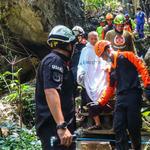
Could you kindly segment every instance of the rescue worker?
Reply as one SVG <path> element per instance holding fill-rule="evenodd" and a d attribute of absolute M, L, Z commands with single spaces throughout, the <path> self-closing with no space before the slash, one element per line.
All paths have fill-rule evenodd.
<path fill-rule="evenodd" d="M 144 38 L 144 24 L 146 20 L 145 13 L 143 12 L 141 7 L 139 6 L 138 5 L 137 10 L 139 12 L 136 13 L 134 22 L 136 22 L 136 27 L 138 34 L 140 38 L 140 39 Z"/>
<path fill-rule="evenodd" d="M 106 16 L 106 21 L 108 25 L 105 27 L 103 27 L 101 39 L 102 41 L 104 39 L 107 32 L 111 30 L 113 30 L 114 26 L 113 25 L 113 20 L 114 18 L 112 14 L 108 13 Z"/>
<path fill-rule="evenodd" d="M 74 53 L 71 60 L 70 59 L 69 68 L 75 71 L 73 72 L 75 77 L 75 81 L 77 78 L 77 68 L 80 56 L 82 49 L 86 46 L 86 42 L 87 43 L 85 38 L 84 35 L 85 37 L 85 32 L 82 27 L 78 26 L 74 26 L 72 30 L 77 36 L 79 43 L 74 45 Z M 86 106 L 86 98 L 85 89 L 86 88 L 82 87 L 81 94 L 81 112 L 86 112 L 86 109 L 85 111 L 84 106 Z M 74 99 L 76 96 L 76 90 L 78 85 L 76 81 L 74 87 Z"/>
<path fill-rule="evenodd" d="M 99 36 L 99 40 L 101 40 L 102 32 L 104 26 L 105 28 L 106 22 L 106 18 L 105 20 L 104 16 L 99 17 L 99 20 L 98 20 L 100 24 L 100 26 L 96 29 L 96 33 L 97 32 Z"/>
<path fill-rule="evenodd" d="M 110 41 L 113 49 L 116 50 L 120 49 L 118 50 L 123 51 L 131 51 L 135 53 L 136 54 L 137 54 L 136 49 L 135 50 L 134 45 L 132 37 L 130 33 L 122 29 L 124 29 L 125 19 L 124 21 L 124 16 L 122 15 L 117 15 L 114 20 L 114 27 L 116 27 L 112 30 L 107 32 L 105 39 L 106 40 Z"/>
<path fill-rule="evenodd" d="M 75 150 L 75 144 L 72 144 L 72 135 L 75 129 L 75 118 L 74 103 L 72 95 L 73 91 L 74 79 L 73 75 L 72 70 L 68 71 L 67 63 L 70 59 L 73 53 L 73 47 L 76 41 L 76 37 L 70 29 L 65 26 L 61 25 L 56 25 L 51 31 L 48 37 L 47 44 L 53 49 L 52 52 L 43 58 L 38 69 L 36 84 L 36 95 L 35 93 L 36 109 L 35 124 L 37 135 L 39 136 L 42 143 L 42 150 Z M 50 136 L 56 136 L 57 134 L 60 139 L 61 145 L 54 147 L 50 147 Z"/>
<path fill-rule="evenodd" d="M 126 14 L 124 15 L 125 19 L 126 25 L 129 25 L 131 30 L 134 30 L 132 29 L 136 27 L 136 25 L 132 19 L 130 17 L 129 19 L 129 14 Z"/>
<path fill-rule="evenodd" d="M 75 33 L 78 39 L 79 43 L 75 45 L 74 46 L 74 53 L 71 60 L 70 59 L 69 68 L 74 68 L 75 67 L 77 71 L 77 67 L 79 60 L 82 49 L 86 46 L 86 42 L 87 44 L 85 37 L 84 39 L 85 31 L 80 26 L 76 26 L 74 27 L 73 27 L 72 31 Z"/>
<path fill-rule="evenodd" d="M 134 40 L 134 36 L 130 27 L 130 26 L 125 23 L 124 28 L 124 30 L 129 32 L 131 35 Z"/>
<path fill-rule="evenodd" d="M 112 64 L 111 63 L 111 67 L 109 70 L 108 81 L 108 85 L 105 91 L 102 95 L 97 101 L 98 102 L 93 102 L 86 105 L 89 106 L 99 106 L 99 107 L 103 106 L 107 103 L 114 91 L 114 90 L 116 86 L 116 102 L 114 111 L 113 126 L 114 130 L 116 134 L 116 149 L 119 150 L 127 150 L 128 148 L 128 143 L 127 132 L 126 130 L 128 129 L 131 142 L 131 145 L 134 150 L 141 150 L 141 136 L 140 129 L 142 124 L 141 123 L 141 118 L 142 96 L 142 90 L 139 79 L 138 74 L 139 72 L 142 76 L 142 78 L 144 85 L 145 90 L 146 88 L 146 96 L 149 101 L 150 101 L 150 80 L 148 72 L 141 59 L 136 56 L 133 52 L 125 51 L 126 52 L 115 51 L 111 48 L 111 44 L 109 41 L 103 40 L 98 42 L 97 42 L 95 46 L 95 51 L 96 55 L 106 61 L 111 60 Z"/>

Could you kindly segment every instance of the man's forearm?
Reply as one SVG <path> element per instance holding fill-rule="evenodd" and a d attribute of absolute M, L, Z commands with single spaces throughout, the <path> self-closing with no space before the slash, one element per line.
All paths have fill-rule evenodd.
<path fill-rule="evenodd" d="M 45 93 L 47 102 L 50 110 L 57 125 L 62 124 L 60 123 L 64 122 L 64 119 L 61 108 L 61 104 L 59 95 L 56 89 L 45 89 Z"/>
<path fill-rule="evenodd" d="M 60 98 L 58 93 L 56 89 L 45 89 L 45 93 L 47 102 L 50 110 L 57 125 L 59 125 L 65 121 L 62 113 L 61 106 Z M 60 143 L 61 145 L 70 146 L 72 142 L 72 135 L 68 129 L 68 128 L 64 129 L 59 129 L 58 128 L 57 133 L 59 137 L 61 142 Z"/>

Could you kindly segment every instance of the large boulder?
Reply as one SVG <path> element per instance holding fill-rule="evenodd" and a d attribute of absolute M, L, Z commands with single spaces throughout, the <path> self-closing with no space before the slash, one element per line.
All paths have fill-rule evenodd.
<path fill-rule="evenodd" d="M 65 25 L 71 29 L 76 25 L 84 26 L 84 6 L 82 0 L 48 0 L 50 1 L 40 0 L 0 0 L 1 8 L 0 14 L 1 16 L 0 20 L 1 22 L 0 29 L 1 27 L 0 34 L 0 52 L 1 56 L 13 61 L 13 58 L 16 54 L 17 58 L 34 57 L 41 60 L 44 56 L 48 54 L 51 50 L 47 44 L 46 41 L 49 33 L 53 27 L 60 24 Z M 33 77 L 29 77 L 29 72 L 32 64 L 31 62 L 29 66 L 28 63 L 20 63 L 18 67 L 26 68 L 26 72 L 22 70 L 22 75 L 26 78 L 28 73 L 28 80 Z M 38 65 L 32 69 L 36 70 Z M 26 79 L 22 79 L 24 83 Z"/>
<path fill-rule="evenodd" d="M 6 1 L 1 0 L 1 4 L 2 4 L 1 8 L 2 18 L 1 17 L 2 24 L 2 28 L 4 27 L 8 29 L 11 33 L 19 38 L 19 41 L 26 45 L 31 45 L 35 44 L 38 45 L 45 44 L 49 32 L 54 26 L 59 24 L 63 24 L 71 28 L 75 25 L 77 24 L 83 26 L 84 22 L 84 13 L 81 9 L 82 5 L 83 5 L 82 1 L 76 1 L 67 0 L 69 1 L 52 0 L 48 1 L 42 0 L 29 0 L 31 1 L 25 0 L 4 0 Z"/>

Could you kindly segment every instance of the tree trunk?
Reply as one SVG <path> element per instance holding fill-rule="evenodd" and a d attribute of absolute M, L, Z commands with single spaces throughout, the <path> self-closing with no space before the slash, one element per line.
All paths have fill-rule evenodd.
<path fill-rule="evenodd" d="M 136 11 L 137 6 L 140 6 L 140 1 L 138 0 L 134 0 L 135 8 L 135 14 L 137 13 L 137 9 Z"/>

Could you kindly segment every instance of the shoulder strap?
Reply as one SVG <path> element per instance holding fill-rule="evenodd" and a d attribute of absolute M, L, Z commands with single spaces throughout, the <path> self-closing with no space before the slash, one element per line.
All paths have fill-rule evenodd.
<path fill-rule="evenodd" d="M 118 49 L 116 53 L 114 53 L 114 63 L 112 63 L 112 66 L 115 70 L 117 66 L 117 59 L 119 54 L 119 50 Z"/>

